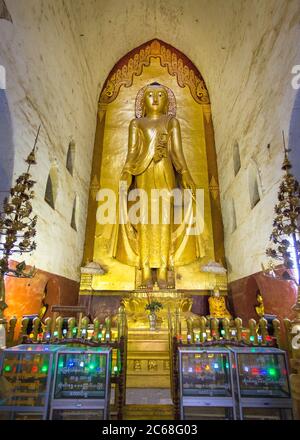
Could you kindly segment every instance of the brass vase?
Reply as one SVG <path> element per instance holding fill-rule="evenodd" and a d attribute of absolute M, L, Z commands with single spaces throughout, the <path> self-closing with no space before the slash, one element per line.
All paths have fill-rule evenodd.
<path fill-rule="evenodd" d="M 151 312 L 149 315 L 149 321 L 150 327 L 150 331 L 154 331 L 156 330 L 157 316 L 155 312 Z"/>

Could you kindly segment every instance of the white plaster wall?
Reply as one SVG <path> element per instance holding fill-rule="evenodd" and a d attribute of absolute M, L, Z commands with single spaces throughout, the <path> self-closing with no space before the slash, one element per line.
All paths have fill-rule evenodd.
<path fill-rule="evenodd" d="M 90 0 L 5 0 L 15 23 L 0 21 L 0 64 L 4 64 L 8 71 L 8 93 L 14 122 L 16 150 L 16 172 L 20 171 L 20 158 L 29 151 L 39 119 L 43 122 L 39 155 L 36 209 L 40 216 L 39 227 L 38 248 L 31 260 L 41 268 L 76 279 L 82 254 L 87 195 L 95 124 L 96 104 L 100 91 L 109 72 L 117 61 L 129 51 L 148 40 L 157 37 L 181 50 L 196 64 L 205 79 L 211 98 L 217 150 L 221 196 L 225 228 L 225 244 L 231 281 L 260 270 L 272 223 L 272 212 L 281 173 L 281 130 L 288 132 L 290 117 L 296 92 L 291 87 L 291 69 L 294 64 L 300 64 L 299 36 L 300 4 L 298 0 Z M 60 169 L 61 189 L 55 214 L 43 201 L 47 170 L 55 158 Z M 253 158 L 258 165 L 262 186 L 262 199 L 254 209 L 250 208 L 247 179 L 247 168 Z M 71 178 L 65 168 L 66 153 L 70 138 L 75 139 L 77 159 L 75 177 Z M 69 226 L 73 191 L 78 192 L 80 204 L 80 220 L 77 234 Z M 226 204 L 230 198 L 234 198 L 237 215 L 237 229 L 233 233 L 229 231 Z M 242 168 L 235 178 L 233 173 L 232 150 L 235 140 L 240 144 Z"/>
<path fill-rule="evenodd" d="M 23 160 L 32 148 L 38 125 L 42 124 L 38 147 L 37 159 L 38 163 L 31 171 L 37 183 L 35 187 L 34 211 L 38 214 L 37 235 L 37 249 L 32 256 L 26 256 L 26 262 L 34 264 L 41 269 L 73 279 L 78 279 L 78 270 L 81 263 L 84 238 L 88 190 L 95 129 L 97 97 L 91 86 L 90 73 L 80 45 L 80 36 L 74 29 L 75 23 L 63 1 L 25 0 L 14 0 L 6 2 L 14 24 L 0 20 L 0 64 L 5 66 L 7 74 L 7 94 L 12 118 L 15 149 L 15 177 L 26 169 Z M 55 211 L 44 200 L 44 196 L 48 174 L 52 164 L 56 165 L 58 173 L 58 187 Z M 75 140 L 76 152 L 74 178 L 70 175 L 66 168 L 66 157 L 70 140 Z M 79 196 L 77 233 L 70 226 L 73 202 L 75 192 Z"/>

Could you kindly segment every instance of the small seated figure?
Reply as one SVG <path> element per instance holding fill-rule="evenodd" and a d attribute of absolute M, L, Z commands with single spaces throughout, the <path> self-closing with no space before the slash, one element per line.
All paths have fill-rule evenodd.
<path fill-rule="evenodd" d="M 220 292 L 218 288 L 216 287 L 215 287 L 212 294 L 209 298 L 208 300 L 209 304 L 209 308 L 210 318 L 225 318 L 232 319 L 232 317 L 226 306 L 225 298 L 224 296 L 220 296 Z"/>
<path fill-rule="evenodd" d="M 264 317 L 265 312 L 264 309 L 264 305 L 262 296 L 259 290 L 256 293 L 256 299 L 258 304 L 255 305 L 255 309 L 256 313 L 259 317 L 260 318 Z"/>

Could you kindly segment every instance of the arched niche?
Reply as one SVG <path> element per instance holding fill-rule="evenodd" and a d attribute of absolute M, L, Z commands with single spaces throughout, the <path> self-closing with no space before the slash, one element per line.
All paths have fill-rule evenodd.
<path fill-rule="evenodd" d="M 12 124 L 9 107 L 5 90 L 0 88 L 0 155 L 1 159 L 0 164 L 0 207 L 1 207 L 3 199 L 8 195 L 12 182 L 14 163 L 14 152 L 13 135 Z"/>
<path fill-rule="evenodd" d="M 89 261 L 95 261 L 111 268 L 105 276 L 109 285 L 109 274 L 116 270 L 114 279 L 124 277 L 124 264 L 118 272 L 116 262 L 105 258 L 106 249 L 110 246 L 111 230 L 99 227 L 96 221 L 97 204 L 96 195 L 99 189 L 107 188 L 117 192 L 119 179 L 127 154 L 128 132 L 129 123 L 135 116 L 135 99 L 139 90 L 146 85 L 156 81 L 172 89 L 176 97 L 177 107 L 177 117 L 181 123 L 184 154 L 192 175 L 198 188 L 205 188 L 205 221 L 207 228 L 207 258 L 217 261 L 221 261 L 225 266 L 223 230 L 219 193 L 218 173 L 209 95 L 204 80 L 195 65 L 182 53 L 175 48 L 155 38 L 128 53 L 114 66 L 106 80 L 99 99 L 99 107 L 91 176 L 83 266 Z M 129 278 L 134 279 L 130 266 L 126 272 Z M 124 283 L 125 288 L 132 288 L 132 284 Z M 194 268 L 199 275 L 199 264 Z"/>

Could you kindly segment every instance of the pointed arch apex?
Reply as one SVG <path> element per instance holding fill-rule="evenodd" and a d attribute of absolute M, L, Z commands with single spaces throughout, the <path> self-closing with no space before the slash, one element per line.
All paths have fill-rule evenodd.
<path fill-rule="evenodd" d="M 193 99 L 200 104 L 210 104 L 209 95 L 203 78 L 199 71 L 189 58 L 181 52 L 172 46 L 156 38 L 134 49 L 128 53 L 118 61 L 111 71 L 105 83 L 100 96 L 100 105 L 108 104 L 114 101 L 117 97 L 122 86 L 129 87 L 132 85 L 134 77 L 141 75 L 145 66 L 149 66 L 152 58 L 158 58 L 162 67 L 166 68 L 169 74 L 176 77 L 179 86 L 183 88 L 188 86 Z"/>

